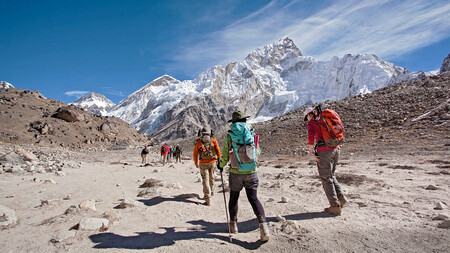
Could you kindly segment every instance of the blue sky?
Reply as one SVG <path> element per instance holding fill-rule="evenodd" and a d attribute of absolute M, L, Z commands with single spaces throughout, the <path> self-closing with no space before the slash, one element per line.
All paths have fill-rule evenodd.
<path fill-rule="evenodd" d="M 241 61 L 256 48 L 272 43 L 285 36 L 291 37 L 304 55 L 312 56 L 319 60 L 328 60 L 335 55 L 371 53 L 385 60 L 413 71 L 428 71 L 438 69 L 450 51 L 450 2 L 446 0 L 394 0 L 345 0 L 316 1 L 312 0 L 216 0 L 54 0 L 0 0 L 0 60 L 0 81 L 6 81 L 21 89 L 38 90 L 47 97 L 68 103 L 91 91 L 101 93 L 116 103 L 157 77 L 168 74 L 180 80 L 193 79 L 200 73 L 215 65 L 224 65 L 231 61 Z"/>

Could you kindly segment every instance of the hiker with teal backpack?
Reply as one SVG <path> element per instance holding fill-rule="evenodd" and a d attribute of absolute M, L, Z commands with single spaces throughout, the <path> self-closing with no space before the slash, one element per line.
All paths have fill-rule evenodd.
<path fill-rule="evenodd" d="M 232 123 L 230 130 L 229 130 L 222 149 L 222 159 L 218 164 L 218 168 L 222 174 L 224 168 L 230 160 L 229 177 L 230 196 L 228 209 L 230 213 L 229 229 L 231 233 L 238 233 L 237 220 L 239 192 L 245 187 L 246 194 L 259 223 L 261 241 L 265 242 L 269 240 L 270 235 L 265 215 L 264 209 L 257 196 L 257 190 L 259 182 L 257 172 L 257 156 L 259 152 L 258 143 L 258 135 L 255 136 L 253 127 L 249 124 L 245 122 L 249 116 L 244 116 L 244 112 L 236 111 L 232 114 L 231 124 Z"/>

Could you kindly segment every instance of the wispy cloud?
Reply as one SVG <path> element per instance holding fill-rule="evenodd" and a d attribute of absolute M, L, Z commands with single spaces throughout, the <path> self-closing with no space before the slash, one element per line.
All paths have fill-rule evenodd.
<path fill-rule="evenodd" d="M 89 91 L 69 91 L 64 93 L 65 95 L 71 97 L 75 97 L 77 99 L 91 92 Z"/>
<path fill-rule="evenodd" d="M 320 6 L 310 1 L 295 0 L 291 1 L 274 0 L 262 8 L 244 18 L 240 19 L 221 30 L 205 35 L 199 42 L 186 45 L 175 59 L 179 66 L 188 66 L 187 71 L 201 71 L 213 65 L 220 64 L 225 64 L 231 61 L 241 61 L 245 56 L 256 48 L 276 41 L 285 35 L 291 38 L 305 55 L 313 56 L 320 60 L 327 60 L 334 56 L 342 57 L 346 53 L 357 54 L 372 53 L 389 60 L 450 37 L 450 2 L 435 0 L 381 0 L 377 1 L 369 0 L 347 0 L 322 2 Z"/>

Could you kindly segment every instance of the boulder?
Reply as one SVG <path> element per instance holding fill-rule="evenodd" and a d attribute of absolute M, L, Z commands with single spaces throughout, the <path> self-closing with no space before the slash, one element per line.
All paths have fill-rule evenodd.
<path fill-rule="evenodd" d="M 56 113 L 53 114 L 52 117 L 64 120 L 68 122 L 76 122 L 80 121 L 78 113 L 73 109 L 69 107 L 61 107 L 57 109 Z"/>
<path fill-rule="evenodd" d="M 450 228 L 450 220 L 444 220 L 444 221 L 438 224 L 438 228 L 442 228 L 446 229 Z"/>
<path fill-rule="evenodd" d="M 80 230 L 97 230 L 104 231 L 108 229 L 109 224 L 109 220 L 105 218 L 84 218 L 80 220 L 78 228 Z"/>

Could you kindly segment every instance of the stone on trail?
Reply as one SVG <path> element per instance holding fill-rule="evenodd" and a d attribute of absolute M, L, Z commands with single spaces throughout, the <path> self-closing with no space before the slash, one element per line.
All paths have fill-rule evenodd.
<path fill-rule="evenodd" d="M 289 201 L 289 199 L 285 197 L 282 197 L 281 199 L 281 203 L 288 203 Z"/>
<path fill-rule="evenodd" d="M 434 220 L 445 220 L 449 218 L 449 216 L 444 214 L 441 214 L 437 215 L 438 216 L 431 218 Z"/>
<path fill-rule="evenodd" d="M 450 228 L 450 220 L 444 220 L 444 221 L 439 224 L 438 223 L 438 228 L 442 228 L 446 229 Z"/>
<path fill-rule="evenodd" d="M 276 217 L 277 221 L 280 221 L 278 222 L 282 221 L 286 221 L 286 219 L 282 216 L 281 215 L 277 215 Z"/>
<path fill-rule="evenodd" d="M 79 204 L 80 209 L 89 210 L 91 210 L 96 211 L 95 202 L 94 200 L 87 200 Z"/>
<path fill-rule="evenodd" d="M 174 183 L 170 183 L 166 185 L 167 188 L 180 189 L 184 188 L 183 187 L 179 182 L 172 182 Z"/>
<path fill-rule="evenodd" d="M 78 228 L 80 230 L 97 230 L 104 231 L 108 229 L 109 224 L 109 220 L 104 218 L 84 218 L 80 220 Z"/>
<path fill-rule="evenodd" d="M 446 205 L 445 204 L 441 202 L 437 202 L 437 203 L 434 209 L 438 210 L 442 210 L 446 208 Z"/>
<path fill-rule="evenodd" d="M 138 206 L 139 204 L 140 203 L 136 201 L 131 199 L 125 198 L 127 199 L 123 199 L 121 203 L 117 206 L 114 208 L 119 209 L 132 208 Z"/>
<path fill-rule="evenodd" d="M 14 226 L 17 222 L 17 218 L 14 210 L 9 208 L 5 206 L 0 205 L 0 229 L 3 229 L 8 228 Z"/>
<path fill-rule="evenodd" d="M 48 179 L 43 182 L 46 184 L 56 184 L 56 182 L 55 181 L 51 179 Z"/>
<path fill-rule="evenodd" d="M 426 190 L 438 190 L 439 188 L 433 185 L 428 185 L 426 188 Z"/>
<path fill-rule="evenodd" d="M 161 189 L 155 188 L 146 188 L 146 189 L 139 192 L 137 196 L 138 197 L 150 196 L 154 196 L 159 195 L 161 191 L 159 190 Z"/>

